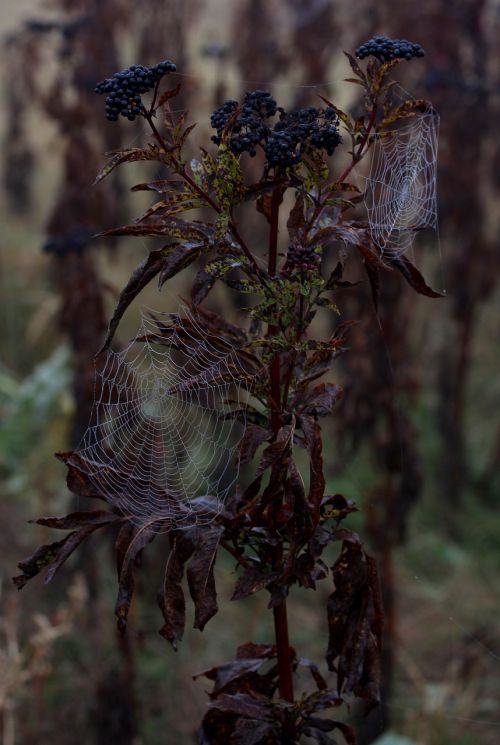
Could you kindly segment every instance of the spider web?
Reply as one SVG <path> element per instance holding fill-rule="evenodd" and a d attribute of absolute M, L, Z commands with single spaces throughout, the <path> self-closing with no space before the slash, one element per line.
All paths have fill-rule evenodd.
<path fill-rule="evenodd" d="M 96 370 L 95 402 L 91 422 L 77 451 L 84 459 L 90 480 L 109 500 L 135 523 L 153 525 L 164 530 L 210 523 L 224 507 L 224 501 L 237 480 L 239 467 L 234 452 L 246 422 L 245 407 L 255 372 L 246 371 L 237 347 L 225 337 L 215 335 L 186 307 L 178 314 L 143 312 L 140 332 L 127 348 L 119 352 L 108 350 L 104 361 Z"/>
<path fill-rule="evenodd" d="M 427 228 L 437 228 L 437 200 L 436 196 L 437 156 L 439 117 L 430 106 L 427 110 L 412 117 L 409 123 L 378 138 L 375 142 L 371 168 L 364 196 L 372 242 L 384 253 L 394 257 L 410 250 L 417 232 Z"/>

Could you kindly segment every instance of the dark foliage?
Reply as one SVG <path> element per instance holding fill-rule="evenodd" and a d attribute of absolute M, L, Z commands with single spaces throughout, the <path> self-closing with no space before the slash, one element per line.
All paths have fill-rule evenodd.
<path fill-rule="evenodd" d="M 226 550 L 235 560 L 238 574 L 232 599 L 237 600 L 266 589 L 276 628 L 276 645 L 245 644 L 239 648 L 236 660 L 202 673 L 215 684 L 199 738 L 201 743 L 298 743 L 304 734 L 322 745 L 336 743 L 330 733 L 339 730 L 350 745 L 355 742 L 351 729 L 340 720 L 318 716 L 356 696 L 372 707 L 380 700 L 380 660 L 383 614 L 375 562 L 366 554 L 357 535 L 339 526 L 356 507 L 343 494 L 326 495 L 321 419 L 334 414 L 344 390 L 332 381 L 318 382 L 345 348 L 345 337 L 354 322 L 345 320 L 328 339 L 315 337 L 314 318 L 323 309 L 338 313 L 336 290 L 356 287 L 343 276 L 348 257 L 363 264 L 376 305 L 379 296 L 381 272 L 397 270 L 420 295 L 437 296 L 407 257 L 383 256 L 371 240 L 367 225 L 344 215 L 359 202 L 359 191 L 345 179 L 372 144 L 371 132 L 387 133 L 394 122 L 418 114 L 424 103 L 412 101 L 391 109 L 386 76 L 392 65 L 371 61 L 366 73 L 348 56 L 357 81 L 365 88 L 367 118 L 353 119 L 328 101 L 326 109 L 308 108 L 285 113 L 265 91 L 248 93 L 241 107 L 229 101 L 213 116 L 218 148 L 214 154 L 202 149 L 199 161 L 186 162 L 182 149 L 193 128 L 185 125 L 185 115 L 175 118 L 169 105 L 179 88 L 159 93 L 158 82 L 136 67 L 99 85 L 99 92 L 111 93 L 112 86 L 136 86 L 138 95 L 155 84 L 153 104 L 143 111 L 155 141 L 147 146 L 114 152 L 96 180 L 101 181 L 123 162 L 154 161 L 166 169 L 167 178 L 134 187 L 160 194 L 160 199 L 135 223 L 106 231 L 103 235 L 149 236 L 163 241 L 135 270 L 119 298 L 103 348 L 108 348 L 126 308 L 148 283 L 157 277 L 160 286 L 200 259 L 202 264 L 193 282 L 190 310 L 197 323 L 172 315 L 170 324 L 156 318 L 155 342 L 198 361 L 203 340 L 221 351 L 231 350 L 236 361 L 228 374 L 251 394 L 245 402 L 228 402 L 233 408 L 224 416 L 250 422 L 237 450 L 240 463 L 257 463 L 248 484 L 239 487 L 224 506 L 210 493 L 184 504 L 170 489 L 161 496 L 176 509 L 176 522 L 151 512 L 150 518 L 137 525 L 117 509 L 106 487 L 108 465 L 91 463 L 77 453 L 58 454 L 68 468 L 68 488 L 81 497 L 96 497 L 109 505 L 107 511 L 73 513 L 64 518 L 41 518 L 38 523 L 69 532 L 63 540 L 44 546 L 19 565 L 18 588 L 45 569 L 47 582 L 83 541 L 99 528 L 114 529 L 118 587 L 116 610 L 119 631 L 125 632 L 142 554 L 152 541 L 165 538 L 170 546 L 158 599 L 163 621 L 160 633 L 175 647 L 182 638 L 186 621 L 185 579 L 195 609 L 194 626 L 201 630 L 218 610 L 214 568 L 218 550 Z M 295 584 L 312 590 L 331 573 L 335 588 L 328 604 L 329 642 L 326 657 L 330 670 L 336 672 L 336 686 L 332 690 L 314 663 L 298 658 L 287 637 L 286 598 Z M 236 325 L 201 305 L 217 281 L 252 297 L 248 328 Z M 268 227 L 267 269 L 239 231 L 234 209 L 252 201 Z M 341 144 L 339 121 L 352 141 L 350 165 L 334 181 L 329 177 L 330 165 L 325 159 Z M 263 143 L 267 157 L 259 182 L 247 184 L 238 154 L 252 151 Z M 278 250 L 279 214 L 288 188 L 296 196 L 287 221 L 289 251 L 281 263 Z M 292 678 L 303 668 L 309 671 L 316 690 L 296 701 Z M 303 448 L 309 460 L 309 478 L 303 479 L 295 460 L 295 448 Z M 323 557 L 326 547 L 341 543 L 339 556 L 331 571 Z M 183 214 L 202 207 L 211 215 L 204 220 L 187 218 Z M 279 111 L 279 120 L 272 130 L 265 121 Z M 154 122 L 158 109 L 163 113 L 162 133 Z M 206 381 L 219 383 L 224 374 L 215 371 Z M 187 390 L 197 381 L 189 378 L 182 383 Z M 333 272 L 327 261 L 327 254 L 335 256 Z"/>

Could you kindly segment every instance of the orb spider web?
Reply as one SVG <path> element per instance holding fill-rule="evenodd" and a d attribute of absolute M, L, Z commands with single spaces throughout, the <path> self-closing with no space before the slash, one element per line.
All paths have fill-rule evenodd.
<path fill-rule="evenodd" d="M 210 523 L 224 507 L 224 502 L 238 476 L 239 465 L 236 456 L 236 447 L 246 423 L 246 407 L 256 373 L 251 364 L 252 355 L 242 353 L 243 338 L 228 340 L 228 335 L 218 336 L 204 322 L 187 307 L 177 314 L 143 312 L 140 333 L 123 351 L 107 350 L 105 360 L 96 368 L 95 397 L 92 419 L 77 452 L 84 461 L 90 480 L 105 498 L 136 524 L 154 526 L 158 531 Z"/>
<path fill-rule="evenodd" d="M 413 115 L 408 123 L 395 130 L 383 133 L 375 141 L 370 173 L 366 180 L 367 184 L 364 198 L 372 242 L 388 257 L 398 256 L 408 251 L 413 244 L 416 233 L 426 228 L 437 228 L 437 201 L 436 192 L 437 170 L 437 155 L 439 116 L 430 106 L 424 111 Z"/>

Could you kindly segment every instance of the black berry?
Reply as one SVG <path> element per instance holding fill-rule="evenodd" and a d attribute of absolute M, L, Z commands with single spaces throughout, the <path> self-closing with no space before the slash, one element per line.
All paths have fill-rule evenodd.
<path fill-rule="evenodd" d="M 300 162 L 304 154 L 317 150 L 324 150 L 330 157 L 342 140 L 338 130 L 338 121 L 333 108 L 324 110 L 310 107 L 289 112 L 281 110 L 280 117 L 268 139 L 265 150 L 268 164 L 275 167 L 290 167 Z"/>
<path fill-rule="evenodd" d="M 246 152 L 253 157 L 256 153 L 256 147 L 267 140 L 270 130 L 267 120 L 276 114 L 278 109 L 276 102 L 268 91 L 257 90 L 245 94 L 241 107 L 236 100 L 228 100 L 211 115 L 211 124 L 218 134 L 211 139 L 218 145 L 222 143 L 224 131 L 230 122 L 232 117 L 235 117 L 228 135 L 228 146 L 236 156 Z"/>
<path fill-rule="evenodd" d="M 119 114 L 132 121 L 141 113 L 142 95 L 154 89 L 159 80 L 167 73 L 176 71 L 176 65 L 169 60 L 165 60 L 150 68 L 135 64 L 119 72 L 115 73 L 112 77 L 99 82 L 94 89 L 97 94 L 107 94 L 105 108 L 107 119 L 111 121 L 117 121 Z"/>
<path fill-rule="evenodd" d="M 382 62 L 387 62 L 396 59 L 403 59 L 410 60 L 416 57 L 423 57 L 425 53 L 424 50 L 420 44 L 415 44 L 403 39 L 399 40 L 383 36 L 377 36 L 370 39 L 356 49 L 355 54 L 359 59 L 364 59 L 369 56 L 374 57 Z"/>
<path fill-rule="evenodd" d="M 314 246 L 289 245 L 287 252 L 285 269 L 287 274 L 291 274 L 294 271 L 313 271 L 317 269 L 321 261 L 321 257 Z"/>

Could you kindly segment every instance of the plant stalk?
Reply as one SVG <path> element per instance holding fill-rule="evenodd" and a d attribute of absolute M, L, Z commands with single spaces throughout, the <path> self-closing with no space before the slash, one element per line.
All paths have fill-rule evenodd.
<path fill-rule="evenodd" d="M 293 682 L 292 659 L 289 641 L 286 601 L 284 597 L 282 602 L 273 609 L 279 680 L 279 692 L 282 699 L 289 702 L 294 701 Z M 276 435 L 282 425 L 281 406 L 281 372 L 280 357 L 277 353 L 271 362 L 270 381 L 271 395 L 270 399 L 271 405 L 271 423 L 273 431 Z M 282 196 L 277 188 L 272 195 L 268 261 L 268 273 L 271 280 L 276 276 L 277 264 L 279 209 Z M 268 327 L 268 335 L 274 335 L 277 330 L 271 323 Z M 275 563 L 281 558 L 277 550 L 275 558 Z"/>

